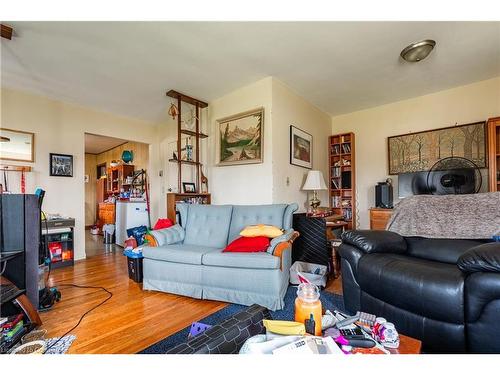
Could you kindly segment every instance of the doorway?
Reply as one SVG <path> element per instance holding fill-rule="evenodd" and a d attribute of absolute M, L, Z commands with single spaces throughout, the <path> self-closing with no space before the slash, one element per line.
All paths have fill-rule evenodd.
<path fill-rule="evenodd" d="M 123 248 L 127 228 L 144 224 L 148 226 L 145 192 L 146 188 L 141 177 L 146 173 L 149 162 L 149 144 L 124 139 L 85 133 L 85 248 L 87 257 L 119 251 Z M 113 229 L 113 234 L 105 234 Z"/>

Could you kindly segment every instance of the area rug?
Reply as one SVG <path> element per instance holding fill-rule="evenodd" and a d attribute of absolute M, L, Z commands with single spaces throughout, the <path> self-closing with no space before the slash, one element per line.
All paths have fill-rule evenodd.
<path fill-rule="evenodd" d="M 191 325 L 167 337 L 138 353 L 139 354 L 162 354 L 177 345 L 186 341 Z M 274 320 L 294 320 L 294 303 L 296 296 L 297 287 L 290 285 L 285 296 L 285 308 L 278 311 L 271 312 L 271 315 Z M 235 304 L 231 304 L 199 321 L 203 324 L 215 325 L 238 312 L 244 310 L 247 306 Z M 326 310 L 334 311 L 334 309 L 342 311 L 344 310 L 343 296 L 324 291 L 321 291 L 320 299 L 322 303 L 322 307 Z"/>

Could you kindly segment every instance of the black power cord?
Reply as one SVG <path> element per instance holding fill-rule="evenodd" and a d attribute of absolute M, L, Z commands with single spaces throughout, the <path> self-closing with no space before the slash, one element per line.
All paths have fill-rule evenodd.
<path fill-rule="evenodd" d="M 59 284 L 59 286 L 64 287 L 72 287 L 86 289 L 93 289 L 102 290 L 108 293 L 108 297 L 95 306 L 90 309 L 83 314 L 80 318 L 76 325 L 74 326 L 60 337 L 52 344 L 46 348 L 45 352 L 46 352 L 53 347 L 60 341 L 75 329 L 78 327 L 85 317 L 85 316 L 105 303 L 113 297 L 113 293 L 101 286 L 89 286 L 73 284 Z"/>

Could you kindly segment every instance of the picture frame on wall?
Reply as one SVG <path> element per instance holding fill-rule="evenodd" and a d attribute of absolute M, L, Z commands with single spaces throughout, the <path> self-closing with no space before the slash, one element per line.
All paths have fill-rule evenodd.
<path fill-rule="evenodd" d="M 73 155 L 53 153 L 50 153 L 50 165 L 49 169 L 50 171 L 50 176 L 65 177 L 73 177 Z"/>
<path fill-rule="evenodd" d="M 312 169 L 312 161 L 313 139 L 312 135 L 290 124 L 290 164 L 302 167 L 309 169 Z"/>
<path fill-rule="evenodd" d="M 388 137 L 388 159 L 389 175 L 397 175 L 403 173 L 428 171 L 438 161 L 447 157 L 461 157 L 472 161 L 480 168 L 487 168 L 486 121 L 473 123 L 453 126 Z"/>
<path fill-rule="evenodd" d="M 5 160 L 14 161 L 33 162 L 35 161 L 34 150 L 35 134 L 31 132 L 1 128 L 0 129 L 0 139 L 1 143 L 0 152 L 0 159 Z"/>
<path fill-rule="evenodd" d="M 196 187 L 195 183 L 182 182 L 183 188 L 183 192 L 186 193 L 196 193 Z"/>
<path fill-rule="evenodd" d="M 225 166 L 251 164 L 263 163 L 263 145 L 264 123 L 264 108 L 260 108 L 217 120 L 217 166 Z"/>

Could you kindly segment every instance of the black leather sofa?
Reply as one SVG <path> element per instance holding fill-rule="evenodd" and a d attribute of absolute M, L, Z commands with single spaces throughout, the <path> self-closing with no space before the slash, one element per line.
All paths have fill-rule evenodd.
<path fill-rule="evenodd" d="M 364 311 L 383 317 L 395 324 L 399 332 L 422 340 L 424 353 L 459 353 L 463 352 L 486 353 L 500 353 L 500 243 L 480 240 L 434 239 L 415 237 L 403 237 L 396 233 L 388 231 L 357 230 L 345 232 L 342 237 L 343 242 L 340 248 L 343 290 L 345 305 L 350 312 Z"/>

